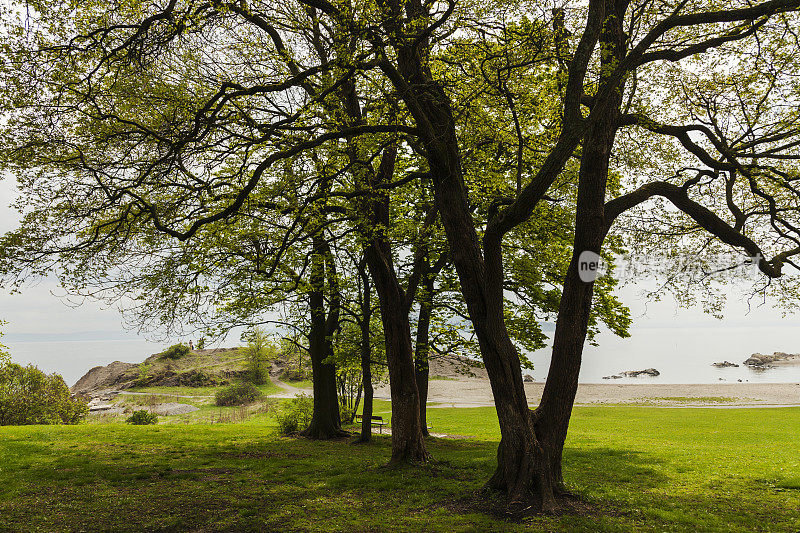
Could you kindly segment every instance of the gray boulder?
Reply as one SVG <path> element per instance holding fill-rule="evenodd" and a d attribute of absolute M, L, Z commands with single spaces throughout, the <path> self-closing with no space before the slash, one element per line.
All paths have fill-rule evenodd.
<path fill-rule="evenodd" d="M 644 375 L 655 377 L 660 375 L 660 372 L 654 368 L 647 368 L 649 369 L 634 371 L 626 371 L 621 373 L 622 376 L 629 377 L 638 377 Z"/>

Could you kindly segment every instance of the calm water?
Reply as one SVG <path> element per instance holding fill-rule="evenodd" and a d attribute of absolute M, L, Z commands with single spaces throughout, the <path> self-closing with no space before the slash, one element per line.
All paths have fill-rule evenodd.
<path fill-rule="evenodd" d="M 580 381 L 590 383 L 649 383 L 718 383 L 720 377 L 729 382 L 740 380 L 753 382 L 800 383 L 800 365 L 757 372 L 746 367 L 717 369 L 711 363 L 726 360 L 740 364 L 754 352 L 769 353 L 780 351 L 794 353 L 800 352 L 800 328 L 786 327 L 726 327 L 636 328 L 629 339 L 620 339 L 605 333 L 598 338 L 600 346 L 586 348 Z M 136 363 L 143 361 L 149 355 L 163 350 L 168 344 L 159 344 L 137 339 L 130 340 L 50 341 L 30 342 L 9 340 L 5 342 L 9 347 L 14 360 L 23 364 L 32 363 L 49 372 L 60 372 L 70 386 L 92 367 L 107 364 L 117 360 Z M 639 370 L 652 367 L 658 369 L 662 374 L 656 378 L 645 377 L 603 381 L 604 376 L 627 370 Z M 536 368 L 531 372 L 537 381 L 545 380 L 548 368 L 550 349 L 543 349 L 534 353 L 532 359 Z"/>
<path fill-rule="evenodd" d="M 629 339 L 621 339 L 608 334 L 598 336 L 599 346 L 585 348 L 580 381 L 588 383 L 648 383 L 718 383 L 720 378 L 728 382 L 740 380 L 752 382 L 800 383 L 800 365 L 757 371 L 740 364 L 755 352 L 770 354 L 776 351 L 791 353 L 800 353 L 800 328 L 788 327 L 725 327 L 634 328 Z M 550 349 L 543 349 L 534 353 L 532 358 L 535 368 L 532 374 L 537 381 L 545 380 L 547 373 L 550 355 Z M 603 380 L 602 377 L 628 370 L 640 370 L 654 367 L 662 373 L 659 377 L 624 378 L 615 380 Z M 739 364 L 739 368 L 715 368 L 710 364 L 727 360 Z"/>
<path fill-rule="evenodd" d="M 165 348 L 165 344 L 158 344 L 138 339 L 120 340 L 62 341 L 55 342 L 47 341 L 22 341 L 4 340 L 3 343 L 8 346 L 13 361 L 22 364 L 32 363 L 47 372 L 58 372 L 63 376 L 67 384 L 71 386 L 91 368 L 117 361 L 140 363 L 151 354 L 160 352 Z"/>

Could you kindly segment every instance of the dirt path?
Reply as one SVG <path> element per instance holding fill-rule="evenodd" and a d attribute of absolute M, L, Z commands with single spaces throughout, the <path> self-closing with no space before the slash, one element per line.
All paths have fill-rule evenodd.
<path fill-rule="evenodd" d="M 290 399 L 300 394 L 309 394 L 309 389 L 301 389 L 288 384 L 279 380 L 270 373 L 270 380 L 273 384 L 282 389 L 282 392 L 271 394 L 267 396 L 268 398 Z"/>

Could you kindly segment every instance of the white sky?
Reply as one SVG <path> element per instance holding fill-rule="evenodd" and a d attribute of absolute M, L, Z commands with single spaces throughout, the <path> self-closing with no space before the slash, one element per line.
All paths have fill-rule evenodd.
<path fill-rule="evenodd" d="M 54 334 L 75 334 L 89 332 L 103 332 L 111 339 L 131 338 L 134 334 L 124 330 L 118 309 L 106 307 L 96 302 L 88 301 L 76 308 L 65 305 L 56 295 L 60 293 L 53 280 L 43 280 L 35 284 L 26 286 L 21 294 L 10 295 L 8 290 L 0 291 L 0 318 L 8 321 L 4 333 L 14 336 L 20 334 L 30 335 L 44 334 L 50 337 Z M 650 327 L 690 327 L 702 325 L 725 327 L 734 327 L 741 324 L 775 326 L 793 326 L 798 320 L 793 317 L 782 318 L 780 311 L 767 305 L 750 309 L 733 290 L 730 291 L 724 320 L 720 321 L 703 313 L 699 308 L 684 309 L 678 308 L 669 296 L 660 302 L 644 302 L 639 294 L 640 289 L 634 285 L 622 288 L 620 294 L 624 303 L 631 308 L 634 319 L 634 336 L 636 329 Z M 0 232 L 5 232 L 14 228 L 18 221 L 18 214 L 10 207 L 15 195 L 14 180 L 0 180 Z"/>

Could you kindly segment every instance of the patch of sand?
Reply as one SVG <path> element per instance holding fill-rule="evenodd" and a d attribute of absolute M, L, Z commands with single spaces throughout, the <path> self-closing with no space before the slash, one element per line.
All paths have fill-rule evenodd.
<path fill-rule="evenodd" d="M 658 406 L 697 407 L 755 407 L 778 406 L 800 406 L 800 384 L 747 383 L 691 384 L 627 384 L 602 383 L 598 384 L 579 384 L 575 405 L 622 404 L 640 404 Z M 430 380 L 428 401 L 429 407 L 473 407 L 494 405 L 489 380 L 471 378 L 455 380 Z M 545 384 L 537 382 L 524 384 L 529 403 L 534 406 L 539 403 Z M 389 400 L 388 385 L 376 389 L 375 398 Z"/>

